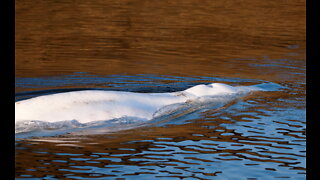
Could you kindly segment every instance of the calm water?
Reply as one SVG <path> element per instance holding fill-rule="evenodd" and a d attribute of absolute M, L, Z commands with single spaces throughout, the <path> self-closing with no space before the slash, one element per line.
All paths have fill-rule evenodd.
<path fill-rule="evenodd" d="M 282 90 L 271 92 L 259 92 L 235 100 L 220 107 L 206 107 L 193 112 L 171 116 L 161 121 L 148 123 L 144 126 L 125 130 L 107 132 L 80 134 L 70 134 L 53 137 L 40 137 L 16 140 L 16 179 L 27 179 L 305 179 L 306 165 L 306 157 L 305 130 L 306 126 L 305 83 L 305 1 L 260 1 L 256 0 L 236 1 L 197 1 L 193 0 L 177 1 L 162 1 L 140 0 L 110 1 L 96 0 L 90 1 L 76 0 L 64 1 L 16 0 L 16 100 L 47 94 L 84 89 L 94 89 L 117 90 L 137 92 L 166 92 L 179 91 L 198 84 L 220 82 L 232 85 L 248 85 L 271 82 L 284 86 Z"/>

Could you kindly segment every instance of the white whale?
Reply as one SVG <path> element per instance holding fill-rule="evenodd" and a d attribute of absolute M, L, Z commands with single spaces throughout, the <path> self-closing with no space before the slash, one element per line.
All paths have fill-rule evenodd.
<path fill-rule="evenodd" d="M 147 120 L 153 119 L 157 111 L 166 106 L 175 104 L 184 103 L 209 96 L 222 96 L 263 90 L 264 89 L 256 86 L 232 86 L 220 83 L 214 83 L 207 85 L 202 84 L 190 88 L 183 91 L 167 93 L 141 93 L 114 91 L 92 90 L 75 91 L 41 96 L 25 100 L 19 101 L 15 103 L 15 123 L 27 121 L 40 121 L 52 123 L 62 121 L 75 120 L 81 123 L 87 123 L 95 121 L 102 121 L 125 117 L 132 117 Z"/>

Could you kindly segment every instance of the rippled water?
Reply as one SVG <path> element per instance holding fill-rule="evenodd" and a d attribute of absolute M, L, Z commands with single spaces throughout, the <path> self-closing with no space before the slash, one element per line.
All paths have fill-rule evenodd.
<path fill-rule="evenodd" d="M 218 82 L 234 85 L 250 85 L 268 82 L 276 83 L 284 87 L 278 91 L 266 92 L 257 92 L 236 99 L 221 106 L 208 106 L 189 112 L 151 122 L 139 127 L 125 129 L 116 125 L 112 131 L 97 130 L 50 137 L 37 137 L 25 139 L 16 138 L 16 179 L 183 179 L 305 179 L 306 165 L 306 157 L 305 130 L 306 126 L 305 85 L 305 2 L 296 0 L 290 1 L 204 1 L 200 2 L 191 0 L 166 2 L 145 0 L 139 1 L 81 1 L 24 1 L 16 0 L 16 101 L 41 95 L 70 91 L 88 89 L 118 90 L 144 93 L 181 91 L 198 84 Z"/>

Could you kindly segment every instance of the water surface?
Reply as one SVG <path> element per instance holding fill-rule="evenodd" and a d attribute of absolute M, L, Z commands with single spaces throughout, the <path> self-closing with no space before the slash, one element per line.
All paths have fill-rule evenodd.
<path fill-rule="evenodd" d="M 260 1 L 256 0 L 236 1 L 169 1 L 131 0 L 119 1 L 85 1 L 79 0 L 71 1 L 26 1 L 16 0 L 16 101 L 47 94 L 87 89 L 118 90 L 144 93 L 181 91 L 198 84 L 218 82 L 233 85 L 249 85 L 271 82 L 285 87 L 277 91 L 254 93 L 235 100 L 220 107 L 210 106 L 183 114 L 178 114 L 144 126 L 126 129 L 118 129 L 78 134 L 67 134 L 50 137 L 37 137 L 26 139 L 16 139 L 16 179 L 194 179 L 305 179 L 306 165 L 305 130 L 306 126 L 305 99 L 305 1 Z"/>

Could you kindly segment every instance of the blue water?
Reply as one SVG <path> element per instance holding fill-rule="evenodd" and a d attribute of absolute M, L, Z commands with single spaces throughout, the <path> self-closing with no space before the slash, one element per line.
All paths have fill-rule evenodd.
<path fill-rule="evenodd" d="M 275 91 L 255 93 L 222 105 L 218 107 L 214 105 L 201 108 L 194 111 L 178 113 L 147 124 L 143 126 L 126 129 L 116 129 L 112 132 L 104 132 L 102 128 L 82 134 L 66 134 L 55 137 L 36 137 L 29 139 L 16 139 L 16 162 L 18 178 L 47 179 L 59 179 L 63 178 L 78 179 L 112 179 L 116 178 L 135 179 L 154 179 L 158 178 L 169 179 L 293 179 L 305 179 L 306 162 L 305 125 L 306 118 L 303 82 L 291 83 L 279 83 L 283 87 Z M 144 74 L 132 76 L 125 75 L 103 76 L 94 75 L 87 73 L 75 73 L 70 75 L 40 78 L 16 78 L 16 87 L 22 90 L 15 95 L 17 100 L 53 93 L 84 89 L 93 89 L 116 90 L 138 92 L 169 92 L 182 90 L 195 85 L 205 83 L 219 82 L 233 85 L 246 85 L 259 84 L 269 82 L 264 80 L 214 77 L 201 77 L 197 76 L 187 77 L 146 75 Z M 116 128 L 122 125 L 117 124 Z"/>

